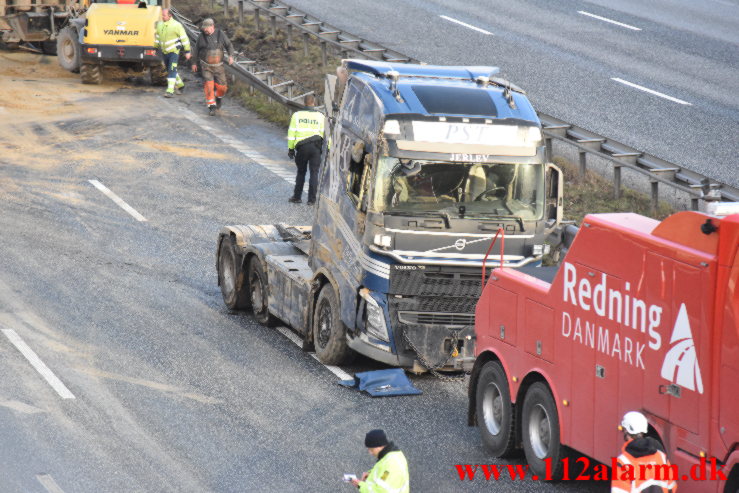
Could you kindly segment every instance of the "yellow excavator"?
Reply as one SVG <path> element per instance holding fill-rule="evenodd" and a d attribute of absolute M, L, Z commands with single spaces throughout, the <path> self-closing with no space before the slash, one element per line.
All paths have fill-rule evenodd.
<path fill-rule="evenodd" d="M 10 47 L 23 45 L 26 49 L 52 54 L 56 52 L 60 66 L 70 71 L 79 72 L 83 83 L 102 83 L 104 66 L 116 66 L 128 71 L 144 72 L 154 85 L 166 83 L 166 71 L 160 54 L 154 45 L 156 23 L 161 19 L 162 8 L 169 8 L 169 0 L 0 0 L 0 41 Z"/>
<path fill-rule="evenodd" d="M 103 78 L 103 66 L 116 66 L 126 71 L 145 72 L 153 84 L 163 84 L 166 80 L 166 71 L 160 54 L 154 46 L 155 30 L 156 23 L 161 20 L 161 8 L 169 8 L 169 0 L 104 0 L 93 2 L 87 6 L 84 14 L 70 19 L 68 25 L 61 29 L 57 36 L 57 54 L 60 65 L 64 68 L 74 72 L 79 71 L 83 83 L 101 83 Z"/>

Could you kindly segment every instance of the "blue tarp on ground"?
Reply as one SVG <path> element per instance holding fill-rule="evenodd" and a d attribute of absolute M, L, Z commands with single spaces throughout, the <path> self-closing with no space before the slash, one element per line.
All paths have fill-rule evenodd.
<path fill-rule="evenodd" d="M 402 369 L 390 369 L 356 373 L 353 380 L 343 380 L 338 383 L 347 387 L 354 388 L 366 392 L 374 397 L 412 395 L 418 395 L 423 393 L 420 390 L 414 387 Z"/>

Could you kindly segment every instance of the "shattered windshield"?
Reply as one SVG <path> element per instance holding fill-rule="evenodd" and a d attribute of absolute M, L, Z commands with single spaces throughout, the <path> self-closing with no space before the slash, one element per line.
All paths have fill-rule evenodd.
<path fill-rule="evenodd" d="M 373 209 L 382 212 L 410 213 L 416 211 L 440 211 L 467 216 L 515 216 L 525 220 L 539 219 L 543 213 L 544 193 L 544 176 L 542 164 L 508 164 L 453 162 L 401 159 L 390 157 L 380 157 L 373 195 Z"/>

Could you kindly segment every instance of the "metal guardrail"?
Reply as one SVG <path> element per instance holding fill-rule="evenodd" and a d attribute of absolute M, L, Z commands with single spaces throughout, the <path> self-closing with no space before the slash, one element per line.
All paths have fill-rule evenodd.
<path fill-rule="evenodd" d="M 719 182 L 699 173 L 690 170 L 543 113 L 537 112 L 542 123 L 548 159 L 552 157 L 552 141 L 556 140 L 574 146 L 579 151 L 579 167 L 582 174 L 586 171 L 588 154 L 607 160 L 613 165 L 614 197 L 620 198 L 622 189 L 622 169 L 626 168 L 646 177 L 650 183 L 652 212 L 656 212 L 659 199 L 659 184 L 665 185 L 685 193 L 691 198 L 691 208 L 698 211 L 701 201 L 739 201 L 739 189 Z M 231 0 L 238 4 L 239 23 L 244 23 L 244 3 L 249 4 L 253 9 L 257 29 L 261 29 L 261 13 L 265 14 L 269 19 L 272 34 L 276 35 L 278 18 L 287 28 L 288 47 L 292 45 L 294 28 L 302 33 L 304 48 L 307 55 L 309 38 L 316 38 L 321 46 L 324 66 L 327 60 L 327 50 L 330 45 L 344 57 L 350 56 L 391 62 L 420 63 L 417 60 L 340 30 L 288 5 L 277 0 Z M 306 94 L 292 97 L 291 88 L 296 84 L 292 81 L 274 82 L 278 77 L 268 70 L 260 70 L 253 61 L 244 60 L 235 63 L 232 69 L 236 75 L 272 99 L 294 109 L 299 109 L 303 106 L 295 101 Z M 183 22 L 191 38 L 197 36 L 198 28 L 173 9 L 177 17 Z M 223 3 L 224 14 L 227 18 L 230 14 L 229 0 L 217 0 Z M 216 0 L 210 0 L 213 7 Z"/>

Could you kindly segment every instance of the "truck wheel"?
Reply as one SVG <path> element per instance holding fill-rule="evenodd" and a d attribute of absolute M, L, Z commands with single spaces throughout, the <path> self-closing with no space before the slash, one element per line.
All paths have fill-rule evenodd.
<path fill-rule="evenodd" d="M 348 347 L 346 339 L 346 328 L 341 320 L 338 299 L 331 284 L 327 283 L 322 287 L 317 300 L 313 321 L 314 343 L 316 354 L 322 363 L 330 365 L 338 365 L 350 362 L 354 356 L 353 350 Z"/>
<path fill-rule="evenodd" d="M 272 328 L 278 324 L 278 319 L 269 312 L 268 306 L 269 288 L 267 276 L 262 264 L 258 257 L 255 255 L 249 259 L 248 276 L 248 282 L 250 294 L 250 299 L 255 319 L 261 324 Z"/>
<path fill-rule="evenodd" d="M 739 493 L 739 466 L 735 465 L 732 469 L 727 482 L 724 489 L 724 493 Z"/>
<path fill-rule="evenodd" d="M 66 70 L 76 73 L 80 71 L 81 53 L 81 48 L 78 41 L 77 31 L 68 26 L 60 30 L 57 39 L 57 56 L 59 65 Z"/>
<path fill-rule="evenodd" d="M 86 84 L 101 84 L 103 79 L 102 74 L 102 67 L 97 64 L 82 63 L 80 67 L 80 74 L 82 82 Z"/>
<path fill-rule="evenodd" d="M 510 454 L 514 449 L 514 440 L 515 436 L 514 429 L 515 418 L 513 412 L 513 406 L 511 402 L 509 386 L 505 373 L 500 363 L 492 360 L 484 365 L 479 375 L 476 390 L 476 415 L 483 442 L 488 450 L 496 457 L 504 457 Z"/>
<path fill-rule="evenodd" d="M 248 283 L 244 283 L 245 272 L 237 266 L 237 257 L 235 245 L 232 238 L 224 236 L 221 240 L 218 259 L 218 268 L 219 282 L 224 302 L 229 309 L 234 310 L 245 310 L 251 308 L 250 295 L 248 291 Z"/>
<path fill-rule="evenodd" d="M 535 382 L 528 390 L 525 396 L 522 417 L 522 431 L 524 452 L 532 474 L 544 479 L 547 471 L 547 462 L 551 462 L 549 479 L 561 479 L 563 469 L 562 458 L 564 457 L 565 451 L 560 442 L 560 433 L 559 420 L 555 402 L 547 386 L 541 382 Z"/>

